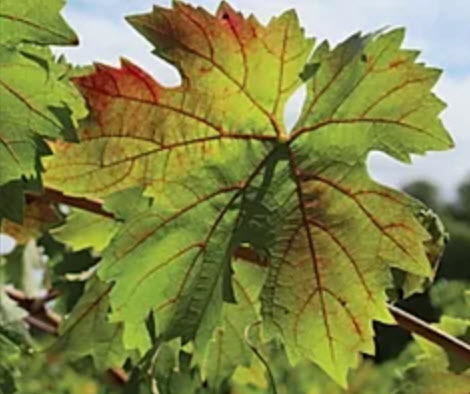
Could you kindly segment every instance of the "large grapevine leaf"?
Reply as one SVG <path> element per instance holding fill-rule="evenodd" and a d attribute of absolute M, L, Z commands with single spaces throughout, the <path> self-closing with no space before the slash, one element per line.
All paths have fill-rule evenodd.
<path fill-rule="evenodd" d="M 236 301 L 231 282 L 230 256 L 241 245 L 249 244 L 259 256 L 270 261 L 261 297 L 265 334 L 282 336 L 291 359 L 306 357 L 315 361 L 339 382 L 345 385 L 347 369 L 357 364 L 359 352 L 373 353 L 372 320 L 391 321 L 385 302 L 391 266 L 421 277 L 431 277 L 432 269 L 425 252 L 432 237 L 413 214 L 420 208 L 415 201 L 370 179 L 365 162 L 370 151 L 378 149 L 406 162 L 412 153 L 447 149 L 453 145 L 437 116 L 444 106 L 430 91 L 440 72 L 415 62 L 418 53 L 400 49 L 403 30 L 367 36 L 355 35 L 331 51 L 326 43 L 319 46 L 305 67 L 313 42 L 305 38 L 294 13 L 289 11 L 263 27 L 252 17 L 245 19 L 223 3 L 216 15 L 176 2 L 172 10 L 158 7 L 150 14 L 132 17 L 128 20 L 156 46 L 156 53 L 180 69 L 184 84 L 176 88 L 165 88 L 127 60 L 118 69 L 98 64 L 96 73 L 76 81 L 87 100 L 92 114 L 80 131 L 81 144 L 54 146 L 56 156 L 49 161 L 45 182 L 72 194 L 97 197 L 138 184 L 155 200 L 147 209 L 122 216 L 122 225 L 103 255 L 98 276 L 115 284 L 110 294 L 113 320 L 125 322 L 124 339 L 126 346 L 144 349 L 150 345 L 143 326 L 150 309 L 155 313 L 159 333 L 165 340 L 181 336 L 183 341 L 194 340 L 200 348 L 209 341 L 220 322 L 223 301 Z M 300 121 L 291 133 L 287 133 L 281 119 L 287 99 L 306 78 L 309 92 Z M 133 199 L 117 197 L 115 207 L 133 206 Z"/>

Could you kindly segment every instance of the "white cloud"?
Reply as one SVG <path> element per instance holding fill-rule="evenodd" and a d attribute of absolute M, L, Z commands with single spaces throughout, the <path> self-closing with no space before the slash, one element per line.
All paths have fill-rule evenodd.
<path fill-rule="evenodd" d="M 81 44 L 77 47 L 64 47 L 56 48 L 56 53 L 64 53 L 70 62 L 78 64 L 90 64 L 94 62 L 100 62 L 115 66 L 119 66 L 119 59 L 123 57 L 130 60 L 157 77 L 160 82 L 167 85 L 175 85 L 179 83 L 180 79 L 175 69 L 167 63 L 151 54 L 153 47 L 124 20 L 124 16 L 130 13 L 121 10 L 111 17 L 99 14 L 95 15 L 81 10 L 71 8 L 65 10 L 64 15 L 79 37 Z"/>

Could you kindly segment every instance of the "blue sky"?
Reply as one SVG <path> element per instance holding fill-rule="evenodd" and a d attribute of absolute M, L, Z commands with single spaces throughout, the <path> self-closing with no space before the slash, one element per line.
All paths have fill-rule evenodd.
<path fill-rule="evenodd" d="M 247 14 L 252 12 L 261 20 L 267 22 L 270 17 L 290 8 L 296 9 L 308 34 L 314 36 L 319 40 L 326 39 L 335 44 L 358 30 L 371 31 L 387 26 L 405 26 L 407 30 L 406 46 L 422 50 L 421 60 L 433 66 L 444 69 L 444 76 L 434 90 L 450 105 L 441 117 L 456 141 L 457 148 L 448 152 L 430 154 L 415 159 L 413 166 L 401 164 L 380 154 L 373 153 L 370 160 L 372 176 L 382 182 L 396 187 L 416 178 L 427 178 L 441 185 L 446 198 L 453 198 L 456 184 L 470 174 L 470 118 L 467 114 L 470 108 L 470 0 L 272 0 L 268 1 L 250 0 L 231 0 L 231 5 Z M 57 48 L 57 53 L 65 53 L 70 61 L 80 64 L 88 64 L 94 61 L 117 65 L 120 56 L 127 57 L 141 66 L 161 82 L 168 85 L 179 84 L 179 77 L 173 69 L 150 53 L 152 47 L 125 22 L 124 15 L 150 11 L 153 4 L 169 6 L 171 0 L 69 0 L 64 10 L 64 15 L 80 37 L 81 45 L 77 48 Z M 290 123 L 295 119 L 296 110 L 301 102 L 301 92 L 288 108 L 286 117 Z M 210 10 L 215 10 L 219 2 L 214 0 L 191 0 L 192 4 L 204 6 Z"/>

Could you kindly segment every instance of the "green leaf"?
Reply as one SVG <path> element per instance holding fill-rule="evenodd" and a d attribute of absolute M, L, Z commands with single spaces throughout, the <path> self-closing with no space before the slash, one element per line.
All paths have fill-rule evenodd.
<path fill-rule="evenodd" d="M 441 309 L 443 314 L 448 316 L 470 320 L 470 282 L 462 281 L 453 281 L 441 280 L 435 284 L 431 290 L 430 295 L 432 304 L 437 308 Z"/>
<path fill-rule="evenodd" d="M 3 202 L 0 206 L 0 226 L 5 218 L 12 222 L 18 224 L 22 224 L 24 219 L 24 215 L 26 208 L 26 203 L 24 195 L 24 191 L 40 194 L 43 190 L 40 178 L 34 178 L 28 179 L 15 180 L 2 185 L 0 185 L 0 201 Z"/>
<path fill-rule="evenodd" d="M 108 383 L 106 375 L 101 378 L 96 376 L 96 372 L 91 368 L 89 360 L 85 360 L 80 363 L 63 363 L 58 360 L 51 360 L 45 353 L 39 352 L 37 354 L 24 357 L 21 361 L 19 368 L 21 375 L 17 380 L 18 392 L 22 394 L 35 394 L 39 393 L 56 394 L 95 394 L 116 393 L 115 387 Z"/>
<path fill-rule="evenodd" d="M 77 37 L 59 14 L 65 2 L 61 0 L 25 0 L 20 2 L 13 0 L 3 0 L 0 5 L 0 29 L 2 33 L 0 40 L 0 100 L 2 104 L 0 110 L 0 206 L 12 204 L 7 197 L 14 195 L 17 202 L 6 213 L 0 208 L 0 221 L 5 217 L 19 223 L 23 220 L 22 204 L 23 182 L 37 178 L 42 169 L 40 158 L 51 153 L 43 138 L 72 140 L 76 139 L 75 131 L 78 119 L 83 118 L 87 113 L 83 100 L 73 85 L 69 82 L 69 77 L 80 75 L 83 71 L 74 70 L 62 59 L 56 60 L 46 45 L 74 45 L 78 43 Z"/>
<path fill-rule="evenodd" d="M 432 210 L 422 207 L 418 203 L 415 215 L 418 220 L 432 237 L 424 243 L 425 251 L 429 261 L 432 274 L 429 278 L 400 271 L 394 270 L 395 294 L 391 294 L 393 290 L 389 289 L 389 294 L 394 300 L 398 298 L 399 294 L 396 290 L 402 289 L 405 298 L 410 296 L 415 293 L 423 293 L 431 284 L 438 270 L 440 261 L 443 255 L 447 243 L 449 239 L 449 235 L 440 219 Z"/>
<path fill-rule="evenodd" d="M 468 283 L 455 281 L 441 281 L 432 287 L 430 292 L 431 300 L 434 306 L 442 309 L 442 315 L 438 324 L 432 324 L 439 329 L 467 343 L 470 343 L 470 321 L 469 317 L 470 309 L 470 292 Z M 459 373 L 467 370 L 470 371 L 470 363 L 452 352 L 450 352 L 422 338 L 416 337 L 416 340 L 429 357 L 435 360 L 440 360 L 442 366 L 447 367 L 449 371 Z"/>
<path fill-rule="evenodd" d="M 380 150 L 402 161 L 409 162 L 411 153 L 422 154 L 429 150 L 446 150 L 454 145 L 437 116 L 445 108 L 445 104 L 430 91 L 441 74 L 440 70 L 425 67 L 422 63 L 415 62 L 420 52 L 400 48 L 404 38 L 404 29 L 397 29 L 384 34 L 363 36 L 356 34 L 331 51 L 327 42 L 322 43 L 315 51 L 309 63 L 320 65 L 314 77 L 307 84 L 307 98 L 300 118 L 297 124 L 295 133 L 300 134 L 315 130 L 315 133 L 307 133 L 304 144 L 313 150 L 312 155 L 320 149 L 322 158 L 329 158 L 353 165 L 371 150 Z M 315 141 L 318 145 L 308 144 L 308 140 Z"/>
<path fill-rule="evenodd" d="M 231 255 L 241 246 L 253 248 L 256 255 L 269 262 L 261 296 L 261 312 L 265 337 L 282 337 L 291 362 L 305 357 L 314 361 L 344 386 L 348 369 L 358 364 L 359 352 L 374 353 L 372 320 L 392 322 L 386 306 L 386 289 L 391 286 L 391 267 L 429 279 L 433 274 L 427 252 L 434 238 L 414 213 L 423 207 L 414 200 L 374 181 L 367 172 L 367 157 L 372 150 L 380 150 L 402 161 L 410 161 L 410 155 L 451 148 L 452 142 L 437 116 L 445 106 L 431 91 L 441 72 L 415 62 L 418 52 L 401 49 L 403 30 L 365 36 L 355 35 L 331 51 L 326 43 L 318 47 L 305 68 L 314 40 L 305 38 L 294 12 L 289 11 L 264 26 L 253 17 L 245 18 L 223 3 L 215 16 L 176 1 L 172 9 L 156 7 L 152 13 L 128 18 L 132 25 L 155 45 L 155 53 L 178 68 L 184 80 L 178 88 L 165 88 L 126 59 L 118 69 L 97 64 L 95 74 L 75 80 L 90 106 L 90 119 L 80 127 L 80 144 L 54 146 L 55 155 L 46 163 L 45 183 L 77 196 L 101 197 L 138 185 L 151 200 L 146 208 L 130 214 L 131 208 L 140 200 L 116 195 L 113 213 L 125 207 L 129 214 L 122 216 L 122 225 L 103 254 L 98 273 L 102 280 L 115 283 L 109 295 L 113 322 L 124 322 L 125 347 L 146 350 L 151 345 L 145 330 L 145 320 L 151 310 L 155 314 L 158 334 L 166 341 L 180 336 L 184 343 L 192 340 L 201 348 L 213 338 L 213 332 L 222 322 L 224 302 L 238 302 L 232 279 Z M 300 120 L 289 134 L 283 123 L 285 103 L 307 77 L 308 94 Z"/>
<path fill-rule="evenodd" d="M 66 23 L 59 13 L 65 4 L 65 0 L 23 0 L 19 2 L 15 0 L 3 0 L 0 4 L 0 30 L 2 33 L 0 40 L 0 44 L 16 45 L 22 42 L 32 43 L 40 45 L 74 45 L 78 44 L 78 39 L 76 35 Z"/>
<path fill-rule="evenodd" d="M 49 273 L 53 288 L 60 292 L 60 296 L 54 304 L 54 310 L 59 313 L 66 314 L 70 312 L 77 303 L 84 292 L 86 282 L 95 272 L 98 259 L 92 255 L 91 251 L 89 249 L 76 252 L 63 252 L 53 257 L 48 263 Z"/>
<path fill-rule="evenodd" d="M 114 211 L 115 218 L 111 218 L 81 210 L 72 210 L 65 223 L 61 226 L 52 230 L 51 232 L 55 239 L 69 246 L 72 250 L 76 251 L 87 248 L 92 248 L 99 253 L 107 246 L 120 227 L 122 219 L 129 218 L 138 213 L 147 210 L 152 203 L 151 199 L 141 198 L 143 192 L 142 188 L 131 188 L 123 192 L 119 192 L 112 195 L 107 198 L 103 208 L 108 211 Z M 131 204 L 121 204 L 122 200 L 126 200 Z"/>
<path fill-rule="evenodd" d="M 21 223 L 23 219 L 24 207 L 25 203 L 23 195 L 23 188 L 24 186 L 22 181 L 17 180 L 5 184 L 0 186 L 0 201 L 9 201 L 8 207 L 6 204 L 0 204 L 0 225 L 5 217 L 17 223 Z"/>
<path fill-rule="evenodd" d="M 55 353 L 60 353 L 65 357 L 72 359 L 77 359 L 90 354 L 93 358 L 94 364 L 99 370 L 122 365 L 128 354 L 123 348 L 122 339 L 122 324 L 115 324 L 108 322 L 107 317 L 109 306 L 108 296 L 111 286 L 100 281 L 95 277 L 89 281 L 86 287 L 84 295 L 82 296 L 69 317 L 63 321 L 59 328 L 59 333 L 60 337 L 51 350 Z"/>
<path fill-rule="evenodd" d="M 16 365 L 21 356 L 23 351 L 29 344 L 29 338 L 22 320 L 29 314 L 17 305 L 7 294 L 4 287 L 4 262 L 0 258 L 0 394 L 8 394 L 16 392 L 16 379 L 18 372 Z"/>
<path fill-rule="evenodd" d="M 78 251 L 87 248 L 92 248 L 98 252 L 100 252 L 107 246 L 117 230 L 118 224 L 114 221 L 100 215 L 94 214 L 79 210 L 72 210 L 72 212 L 67 218 L 66 223 L 62 226 L 51 231 L 52 234 L 57 240 L 70 246 L 73 251 Z"/>
<path fill-rule="evenodd" d="M 77 83 L 92 109 L 91 119 L 82 127 L 79 146 L 54 147 L 56 155 L 49 163 L 46 178 L 47 183 L 73 194 L 96 196 L 104 196 L 114 191 L 138 184 L 160 190 L 162 182 L 158 181 L 164 173 L 182 174 L 193 165 L 193 173 L 200 167 L 217 166 L 229 149 L 233 151 L 226 158 L 227 164 L 249 145 L 253 148 L 254 161 L 260 150 L 271 149 L 276 135 L 287 138 L 283 123 L 285 103 L 302 82 L 299 76 L 315 41 L 305 38 L 294 11 L 290 11 L 271 21 L 268 27 L 264 27 L 253 17 L 245 19 L 223 3 L 215 17 L 206 12 L 177 2 L 173 10 L 156 7 L 153 13 L 128 18 L 130 23 L 156 45 L 158 54 L 179 68 L 185 78 L 185 84 L 179 89 L 168 89 L 158 84 L 147 74 L 127 60 L 122 60 L 122 69 L 117 69 L 97 64 L 97 73 L 87 78 L 78 78 Z M 169 34 L 168 18 L 178 29 Z"/>
<path fill-rule="evenodd" d="M 460 373 L 467 370 L 470 372 L 470 363 L 451 352 L 449 352 L 435 344 L 422 338 L 416 336 L 415 340 L 417 341 L 428 357 L 434 360 L 439 360 L 442 367 L 447 369 L 451 372 Z M 470 321 L 446 316 L 442 316 L 439 323 L 432 325 L 452 336 L 460 339 L 470 344 Z"/>
<path fill-rule="evenodd" d="M 22 46 L 16 49 L 0 46 L 0 64 L 2 71 L 0 77 L 0 100 L 3 104 L 0 108 L 1 129 L 0 134 L 0 184 L 23 177 L 33 177 L 40 168 L 38 161 L 38 155 L 44 155 L 49 153 L 48 148 L 39 137 L 60 138 L 70 139 L 74 134 L 78 119 L 86 116 L 86 110 L 82 98 L 68 79 L 70 75 L 77 74 L 63 60 L 56 62 L 49 49 L 29 46 Z"/>
<path fill-rule="evenodd" d="M 207 380 L 209 387 L 217 388 L 226 379 L 232 375 L 236 368 L 250 365 L 253 354 L 247 343 L 246 334 L 246 328 L 260 320 L 258 300 L 265 274 L 262 268 L 239 260 L 234 265 L 235 273 L 234 284 L 235 296 L 237 300 L 237 304 L 223 304 L 222 317 L 220 324 L 215 328 L 213 336 L 205 349 L 201 353 L 196 346 L 195 360 L 201 367 L 202 379 Z"/>
<path fill-rule="evenodd" d="M 447 370 L 441 365 L 439 360 L 425 359 L 419 362 L 414 366 L 408 369 L 405 374 L 405 380 L 397 392 L 397 394 L 440 394 L 444 393 L 449 394 L 467 394 L 470 386 L 470 372 L 457 375 Z"/>
<path fill-rule="evenodd" d="M 5 367 L 0 365 L 0 393 L 3 394 L 11 394 L 16 392 L 16 387 L 14 379 L 14 377 L 11 371 Z"/>
<path fill-rule="evenodd" d="M 173 342 L 162 344 L 158 351 L 158 355 L 156 359 L 155 370 L 155 377 L 159 392 L 162 394 L 191 394 L 196 392 L 202 394 L 207 391 L 201 390 L 202 384 L 199 372 L 196 368 L 192 368 L 189 362 L 189 354 L 180 351 L 179 343 Z M 132 380 L 128 383 L 129 393 L 134 393 L 135 385 Z M 144 376 L 140 379 L 145 382 L 145 387 L 149 387 L 147 381 L 148 377 Z M 145 371 L 140 372 L 143 375 Z"/>

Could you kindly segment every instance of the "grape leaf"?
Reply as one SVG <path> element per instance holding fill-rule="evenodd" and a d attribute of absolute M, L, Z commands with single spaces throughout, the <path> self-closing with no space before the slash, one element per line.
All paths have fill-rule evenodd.
<path fill-rule="evenodd" d="M 5 217 L 17 223 L 21 223 L 23 217 L 24 205 L 25 203 L 23 195 L 23 181 L 17 180 L 5 184 L 0 186 L 0 201 L 8 201 L 10 202 L 7 207 L 6 204 L 0 204 L 0 225 Z"/>
<path fill-rule="evenodd" d="M 258 298 L 264 278 L 263 268 L 238 260 L 234 265 L 236 280 L 234 285 L 237 304 L 226 303 L 223 308 L 221 324 L 215 328 L 213 336 L 203 354 L 199 354 L 196 347 L 195 360 L 201 367 L 202 380 L 207 380 L 209 387 L 219 387 L 223 380 L 231 376 L 237 367 L 249 366 L 254 353 L 249 347 L 245 337 L 248 324 L 253 324 L 260 320 L 258 302 Z"/>
<path fill-rule="evenodd" d="M 87 100 L 92 112 L 90 121 L 82 127 L 79 145 L 59 145 L 49 163 L 46 178 L 47 183 L 73 194 L 96 196 L 139 184 L 157 189 L 168 182 L 158 180 L 165 174 L 171 182 L 171 172 L 184 174 L 189 167 L 211 167 L 209 160 L 218 166 L 218 160 L 234 160 L 248 146 L 253 146 L 255 157 L 258 150 L 271 148 L 277 134 L 285 134 L 283 123 L 284 104 L 302 82 L 298 75 L 302 70 L 314 43 L 313 39 L 305 39 L 293 11 L 273 20 L 267 28 L 259 24 L 254 17 L 245 20 L 225 4 L 220 8 L 216 17 L 177 2 L 173 11 L 157 7 L 153 14 L 128 18 L 131 24 L 157 46 L 159 55 L 176 65 L 184 76 L 184 85 L 176 89 L 166 89 L 129 61 L 123 59 L 121 70 L 98 64 L 96 73 L 88 77 L 78 79 L 77 83 Z M 169 25 L 175 25 L 173 33 Z"/>
<path fill-rule="evenodd" d="M 155 373 L 156 383 L 158 387 L 158 391 L 162 394 L 191 394 L 195 392 L 202 394 L 212 392 L 208 389 L 203 389 L 200 375 L 198 370 L 192 367 L 190 355 L 182 351 L 178 351 L 180 347 L 177 340 L 169 343 L 165 343 L 160 346 L 157 357 L 157 361 L 155 367 Z M 140 392 L 146 392 L 148 386 L 147 381 L 148 377 L 142 375 L 142 371 L 136 375 L 136 381 L 140 376 L 140 383 L 144 383 L 143 387 Z M 132 382 L 132 376 L 128 384 L 128 390 L 125 394 L 135 392 L 138 381 Z"/>
<path fill-rule="evenodd" d="M 59 327 L 59 333 L 60 337 L 51 350 L 55 353 L 60 353 L 64 356 L 71 359 L 75 359 L 83 357 L 87 355 L 92 355 L 95 365 L 98 369 L 103 370 L 110 367 L 119 366 L 123 363 L 128 354 L 124 349 L 122 342 L 122 324 L 112 324 L 107 321 L 107 315 L 109 307 L 108 296 L 111 286 L 99 281 L 95 276 L 87 284 L 84 295 L 82 296 L 70 315 Z"/>
<path fill-rule="evenodd" d="M 3 202 L 0 206 L 0 226 L 5 218 L 17 224 L 22 224 L 27 203 L 24 194 L 25 191 L 37 194 L 41 194 L 43 191 L 42 182 L 39 176 L 31 179 L 16 179 L 0 186 L 0 201 Z M 47 153 L 46 151 L 42 152 L 40 150 L 39 155 Z"/>
<path fill-rule="evenodd" d="M 17 305 L 14 301 L 10 299 L 5 290 L 4 285 L 5 276 L 4 269 L 4 261 L 0 258 L 0 393 L 10 394 L 16 392 L 16 385 L 15 378 L 18 374 L 16 363 L 22 354 L 25 347 L 28 346 L 29 339 L 22 319 L 29 314 Z"/>
<path fill-rule="evenodd" d="M 135 188 L 131 188 L 107 197 L 102 208 L 106 211 L 114 211 L 114 217 L 109 217 L 84 211 L 76 210 L 72 210 L 72 212 L 61 226 L 54 229 L 51 232 L 55 239 L 69 246 L 72 250 L 77 251 L 86 248 L 92 248 L 99 253 L 107 246 L 121 225 L 121 219 L 125 218 L 142 211 L 146 211 L 152 202 L 150 199 L 141 198 L 143 189 L 139 187 Z M 132 205 L 120 203 L 125 199 Z"/>
<path fill-rule="evenodd" d="M 15 193 L 16 196 L 23 193 L 22 182 L 36 178 L 42 169 L 40 157 L 51 153 L 43 138 L 61 138 L 71 141 L 76 139 L 77 120 L 86 116 L 87 112 L 82 98 L 76 89 L 69 81 L 70 75 L 81 75 L 83 71 L 75 70 L 62 59 L 56 60 L 47 45 L 76 45 L 78 40 L 75 34 L 59 14 L 65 2 L 61 0 L 27 0 L 23 1 L 3 0 L 0 5 L 0 29 L 2 33 L 0 39 L 0 100 L 2 104 L 0 109 L 0 182 L 2 205 L 8 202 L 5 195 Z M 17 222 L 22 222 L 22 213 L 18 206 L 14 206 L 6 213 L 1 210 L 0 221 L 4 216 Z M 16 200 L 22 201 L 22 196 Z"/>
<path fill-rule="evenodd" d="M 434 360 L 439 360 L 442 367 L 447 369 L 451 372 L 455 372 L 460 373 L 466 370 L 470 371 L 470 363 L 465 360 L 429 341 L 415 335 L 415 339 L 428 356 Z M 462 319 L 447 316 L 443 315 L 438 323 L 432 325 L 447 333 L 468 343 L 470 343 L 470 321 Z"/>
<path fill-rule="evenodd" d="M 443 280 L 436 283 L 432 288 L 430 293 L 431 301 L 433 306 L 440 309 L 444 315 L 465 319 L 470 321 L 470 282 L 466 281 L 457 281 L 455 280 L 451 281 Z"/>
<path fill-rule="evenodd" d="M 415 339 L 422 351 L 413 364 L 404 371 L 403 381 L 400 386 L 398 393 L 444 393 L 466 394 L 470 385 L 470 365 L 465 360 L 425 339 L 415 335 Z M 468 343 L 470 337 L 470 320 L 454 316 L 456 315 L 462 317 L 467 316 L 470 304 L 468 294 L 464 291 L 468 286 L 464 283 L 442 281 L 431 289 L 431 299 L 434 305 L 442 307 L 445 313 L 450 312 L 453 316 L 442 315 L 439 322 L 432 325 L 437 328 Z M 443 295 L 442 299 L 436 298 L 438 294 Z M 444 290 L 448 294 L 443 294 Z"/>
<path fill-rule="evenodd" d="M 22 46 L 18 48 L 9 48 L 0 46 L 0 64 L 2 71 L 0 77 L 0 100 L 3 104 L 0 108 L 1 129 L 0 134 L 0 184 L 23 177 L 33 177 L 40 168 L 37 155 L 44 155 L 49 153 L 49 149 L 39 137 L 60 138 L 73 139 L 77 119 L 86 116 L 86 109 L 80 95 L 68 79 L 69 75 L 78 73 L 62 60 L 56 62 L 49 49 L 29 46 Z"/>
<path fill-rule="evenodd" d="M 430 295 L 433 306 L 442 309 L 442 314 L 439 323 L 433 325 L 447 333 L 465 342 L 470 343 L 470 297 L 469 284 L 463 281 L 441 281 L 431 288 Z M 425 339 L 416 337 L 416 340 L 429 356 L 435 359 L 441 359 L 441 366 L 448 366 L 449 371 L 460 373 L 466 370 L 470 370 L 470 363 L 453 353 L 441 348 Z"/>
<path fill-rule="evenodd" d="M 395 301 L 401 297 L 401 290 L 405 298 L 415 293 L 422 293 L 428 288 L 433 281 L 438 270 L 440 261 L 447 243 L 449 239 L 449 235 L 440 219 L 432 210 L 422 207 L 415 212 L 415 216 L 432 237 L 424 243 L 425 251 L 433 273 L 430 277 L 424 277 L 396 270 L 393 271 L 394 276 L 395 288 L 387 290 L 389 297 Z"/>
<path fill-rule="evenodd" d="M 398 394 L 440 394 L 444 393 L 449 394 L 467 394 L 470 386 L 470 371 L 457 375 L 448 371 L 445 367 L 441 365 L 440 360 L 435 360 L 427 358 L 417 362 L 416 365 L 411 367 L 405 372 L 404 381 L 397 391 Z"/>
<path fill-rule="evenodd" d="M 358 363 L 358 352 L 374 353 L 372 320 L 391 321 L 385 302 L 391 267 L 422 277 L 432 277 L 432 267 L 426 255 L 432 236 L 413 214 L 420 208 L 415 200 L 373 181 L 368 174 L 366 163 L 369 152 L 377 149 L 408 163 L 410 155 L 451 148 L 451 140 L 438 117 L 445 105 L 430 92 L 441 72 L 416 62 L 417 52 L 400 49 L 404 33 L 402 29 L 364 36 L 357 34 L 332 50 L 323 42 L 306 62 L 315 41 L 305 38 L 294 12 L 289 11 L 263 27 L 254 17 L 245 18 L 223 3 L 215 16 L 176 1 L 172 9 L 156 7 L 152 13 L 127 19 L 155 46 L 155 53 L 177 67 L 183 78 L 182 86 L 167 89 L 126 59 L 118 69 L 97 64 L 95 74 L 75 80 L 88 102 L 91 115 L 80 131 L 81 144 L 54 146 L 55 156 L 47 162 L 46 183 L 74 195 L 100 197 L 136 184 L 145 189 L 144 195 L 155 198 L 149 209 L 124 217 L 121 228 L 104 251 L 98 274 L 102 280 L 115 283 L 110 295 L 112 321 L 123 321 L 125 346 L 144 349 L 151 345 L 142 328 L 150 310 L 154 310 L 160 335 L 167 340 L 177 337 L 204 346 L 220 323 L 223 301 L 235 302 L 230 259 L 237 247 L 247 245 L 270 262 L 261 297 L 261 309 L 266 337 L 282 336 L 291 360 L 309 357 L 344 386 L 348 368 Z M 287 99 L 306 79 L 308 93 L 301 117 L 291 133 L 286 132 L 282 117 Z M 133 200 L 118 197 L 115 206 L 132 206 Z"/>
<path fill-rule="evenodd" d="M 103 216 L 79 210 L 73 210 L 71 214 L 67 218 L 67 222 L 62 226 L 54 229 L 50 232 L 57 240 L 70 246 L 73 251 L 78 251 L 87 248 L 92 248 L 100 253 L 109 243 L 116 231 L 116 229 L 119 224 L 112 220 Z"/>
<path fill-rule="evenodd" d="M 14 0 L 3 0 L 0 4 L 0 29 L 1 33 L 0 40 L 0 44 L 7 45 L 16 45 L 22 42 L 27 42 L 42 45 L 74 45 L 78 44 L 78 39 L 76 35 L 66 23 L 59 13 L 65 4 L 65 0 L 22 0 L 21 2 Z"/>

